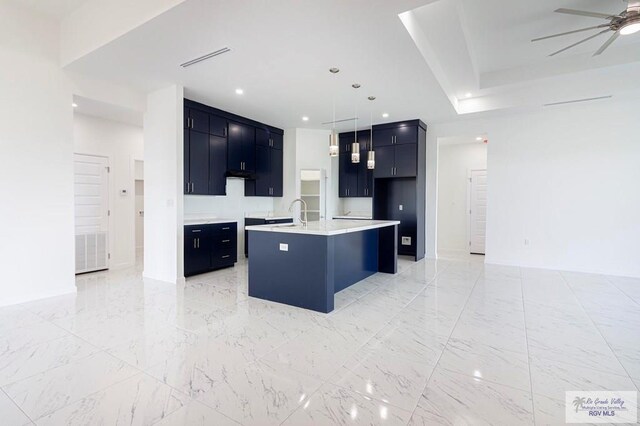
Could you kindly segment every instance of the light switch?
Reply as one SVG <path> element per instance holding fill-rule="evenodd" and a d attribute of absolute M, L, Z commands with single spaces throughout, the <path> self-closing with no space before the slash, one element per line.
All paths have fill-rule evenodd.
<path fill-rule="evenodd" d="M 403 210 L 403 206 L 401 203 L 399 206 L 399 210 L 402 211 Z"/>
<path fill-rule="evenodd" d="M 288 251 L 288 244 L 284 243 L 280 243 L 279 246 L 280 251 L 286 251 L 284 252 Z"/>

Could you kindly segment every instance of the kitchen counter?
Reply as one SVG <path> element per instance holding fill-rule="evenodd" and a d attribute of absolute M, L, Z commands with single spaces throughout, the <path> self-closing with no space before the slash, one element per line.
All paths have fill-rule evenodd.
<path fill-rule="evenodd" d="M 202 225 L 209 224 L 228 223 L 232 222 L 233 223 L 237 223 L 237 220 L 233 219 L 213 217 L 185 217 L 183 222 L 185 226 L 190 225 Z"/>
<path fill-rule="evenodd" d="M 329 236 L 363 231 L 371 229 L 381 228 L 400 224 L 400 221 L 360 220 L 331 220 L 329 221 L 311 222 L 305 227 L 300 224 L 285 224 L 263 225 L 249 226 L 245 228 L 248 231 L 273 232 Z"/>
<path fill-rule="evenodd" d="M 247 226 L 249 246 L 249 296 L 277 302 L 325 313 L 331 312 L 334 308 L 334 294 L 378 272 L 396 274 L 397 270 L 397 238 L 399 221 L 349 220 L 331 220 L 320 222 L 310 222 L 306 228 L 298 224 L 276 224 Z"/>

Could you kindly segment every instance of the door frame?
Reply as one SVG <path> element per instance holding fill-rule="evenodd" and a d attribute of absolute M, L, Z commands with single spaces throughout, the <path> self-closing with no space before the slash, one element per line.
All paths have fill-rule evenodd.
<path fill-rule="evenodd" d="M 467 250 L 468 254 L 472 254 L 470 250 L 471 244 L 471 209 L 472 187 L 472 176 L 473 172 L 479 172 L 483 171 L 488 174 L 486 167 L 485 169 L 467 169 L 467 207 L 466 212 L 467 217 L 466 224 L 466 238 L 468 243 Z M 486 239 L 485 242 L 485 254 L 476 253 L 474 254 L 481 255 L 486 255 Z M 486 224 L 485 226 L 485 237 L 486 235 Z"/>

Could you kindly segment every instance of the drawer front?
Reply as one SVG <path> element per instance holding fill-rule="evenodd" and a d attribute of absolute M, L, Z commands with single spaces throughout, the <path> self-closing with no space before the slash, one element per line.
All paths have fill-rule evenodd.
<path fill-rule="evenodd" d="M 210 225 L 211 233 L 213 235 L 236 235 L 237 231 L 237 223 L 225 223 L 221 224 L 216 224 Z"/>
<path fill-rule="evenodd" d="M 201 236 L 208 235 L 210 231 L 209 225 L 189 225 L 184 227 L 184 231 L 185 237 L 186 238 Z"/>

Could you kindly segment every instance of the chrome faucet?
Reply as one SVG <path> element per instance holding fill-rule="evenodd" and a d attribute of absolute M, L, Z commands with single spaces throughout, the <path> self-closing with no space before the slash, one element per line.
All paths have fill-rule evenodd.
<path fill-rule="evenodd" d="M 300 218 L 300 220 L 304 228 L 306 228 L 308 223 L 307 216 L 307 204 L 303 199 L 299 198 L 292 201 L 289 208 L 289 212 L 292 212 L 294 204 L 299 201 L 302 205 L 303 207 L 304 219 Z"/>

